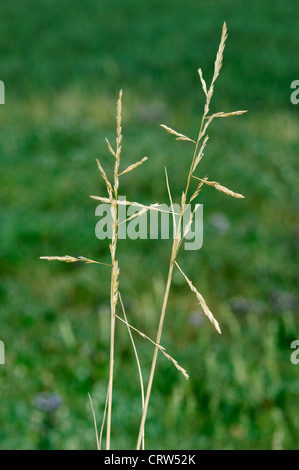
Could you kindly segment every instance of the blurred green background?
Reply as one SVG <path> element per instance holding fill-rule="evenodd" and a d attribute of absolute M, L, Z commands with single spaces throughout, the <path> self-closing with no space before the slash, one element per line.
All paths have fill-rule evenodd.
<path fill-rule="evenodd" d="M 223 21 L 227 21 L 229 34 L 223 65 L 213 98 L 212 112 L 249 109 L 248 115 L 214 122 L 209 133 L 210 142 L 197 173 L 246 195 L 244 200 L 235 200 L 206 186 L 199 199 L 204 205 L 204 243 L 201 251 L 180 253 L 180 264 L 199 289 L 222 326 L 221 337 L 205 319 L 179 272 L 174 277 L 162 343 L 191 375 L 188 383 L 163 356 L 159 357 L 146 428 L 146 447 L 152 449 L 298 449 L 299 429 L 298 399 L 299 367 L 290 363 L 290 343 L 298 337 L 297 269 L 299 224 L 298 163 L 299 108 L 290 103 L 290 83 L 298 78 L 299 12 L 295 0 L 253 0 L 249 3 L 232 0 L 177 1 L 173 0 L 67 0 L 13 1 L 0 3 L 0 78 L 6 85 L 6 104 L 0 107 L 0 180 L 1 184 L 0 279 L 1 320 L 0 339 L 6 344 L 6 365 L 0 367 L 0 449 L 91 449 L 96 447 L 88 391 L 92 396 L 99 423 L 104 409 L 108 373 L 110 269 L 93 265 L 69 265 L 38 260 L 41 255 L 80 255 L 104 261 L 109 260 L 108 242 L 95 239 L 95 202 L 89 198 L 90 193 L 105 196 L 105 188 L 95 164 L 96 156 L 110 172 L 113 164 L 103 137 L 115 140 L 115 106 L 119 89 L 123 87 L 123 168 L 147 154 L 149 162 L 121 179 L 121 194 L 144 203 L 168 202 L 163 166 L 167 165 L 173 197 L 179 200 L 188 170 L 192 150 L 188 143 L 177 142 L 157 125 L 162 122 L 192 137 L 197 135 L 204 99 L 197 71 L 200 66 L 208 83 L 211 78 Z M 156 333 L 171 245 L 168 240 L 119 241 L 122 294 L 130 322 L 154 339 Z M 115 387 L 113 405 L 112 448 L 135 448 L 140 415 L 140 392 L 134 356 L 125 326 L 117 323 Z M 150 344 L 136 336 L 144 376 L 147 380 L 153 350 Z"/>

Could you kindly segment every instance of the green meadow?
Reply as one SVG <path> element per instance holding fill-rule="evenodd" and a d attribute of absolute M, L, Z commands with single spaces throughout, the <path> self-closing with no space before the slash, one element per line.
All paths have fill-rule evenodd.
<path fill-rule="evenodd" d="M 109 368 L 110 290 L 110 269 L 104 266 L 40 261 L 39 256 L 81 256 L 109 263 L 109 242 L 95 237 L 97 203 L 89 195 L 106 196 L 106 189 L 94 159 L 98 158 L 111 176 L 114 160 L 106 148 L 105 137 L 114 143 L 116 99 L 123 88 L 123 136 L 122 169 L 147 155 L 148 162 L 121 178 L 120 194 L 144 204 L 169 203 L 163 167 L 167 168 L 173 198 L 179 203 L 193 154 L 189 142 L 177 142 L 158 125 L 163 123 L 196 139 L 205 100 L 197 70 L 200 66 L 208 84 L 211 79 L 223 21 L 227 21 L 228 35 L 223 67 L 215 86 L 211 112 L 248 109 L 247 115 L 212 121 L 206 152 L 197 170 L 200 177 L 206 176 L 247 197 L 239 201 L 205 185 L 199 197 L 204 213 L 204 242 L 200 251 L 180 251 L 179 263 L 204 297 L 221 326 L 221 337 L 207 320 L 179 272 L 175 272 L 161 345 L 190 373 L 188 382 L 163 355 L 159 354 L 146 427 L 146 449 L 298 449 L 299 431 L 298 395 L 299 391 L 299 365 L 291 364 L 291 342 L 298 338 L 298 247 L 299 225 L 298 155 L 299 106 L 290 104 L 291 82 L 299 78 L 299 10 L 292 0 L 254 0 L 243 5 L 235 0 L 171 0 L 97 0 L 26 1 L 17 0 L 0 4 L 0 79 L 5 83 L 5 105 L 0 105 L 0 339 L 5 343 L 6 365 L 0 365 L 0 449 L 94 449 L 96 444 L 88 392 L 92 397 L 99 425 L 104 411 Z M 119 240 L 120 288 L 130 323 L 154 339 L 156 335 L 171 250 L 171 240 Z M 135 359 L 126 326 L 119 322 L 117 327 L 111 446 L 115 449 L 135 448 L 141 413 L 140 389 Z M 146 383 L 154 346 L 134 333 Z M 53 411 L 45 408 L 54 400 Z"/>

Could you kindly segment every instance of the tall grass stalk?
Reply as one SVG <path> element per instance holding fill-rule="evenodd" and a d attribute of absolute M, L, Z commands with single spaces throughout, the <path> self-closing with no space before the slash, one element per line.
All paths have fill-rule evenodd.
<path fill-rule="evenodd" d="M 98 437 L 94 410 L 90 395 L 89 396 L 91 402 L 97 437 L 97 442 L 98 448 L 101 448 L 102 435 L 106 416 L 107 416 L 106 437 L 106 449 L 110 450 L 111 434 L 112 410 L 113 388 L 114 359 L 115 339 L 116 308 L 119 296 L 119 272 L 118 261 L 116 257 L 116 253 L 118 236 L 118 203 L 119 171 L 121 150 L 122 134 L 121 121 L 122 99 L 122 91 L 121 89 L 117 103 L 116 124 L 116 130 L 117 134 L 116 139 L 116 149 L 114 150 L 106 138 L 109 151 L 113 155 L 115 162 L 114 164 L 113 185 L 109 180 L 105 171 L 98 159 L 96 161 L 100 172 L 105 183 L 108 195 L 108 200 L 110 204 L 112 223 L 112 235 L 111 242 L 109 246 L 111 259 L 111 264 L 108 265 L 111 269 L 110 306 L 111 306 L 110 325 L 110 347 L 109 374 L 107 396 L 104 414 L 101 428 L 100 437 Z M 69 262 L 83 261 L 87 263 L 105 264 L 82 257 L 77 258 L 67 255 L 63 257 L 41 257 L 41 259 L 54 260 Z"/>
<path fill-rule="evenodd" d="M 113 387 L 114 355 L 115 339 L 115 320 L 116 308 L 118 300 L 119 271 L 118 262 L 116 258 L 116 253 L 118 234 L 118 206 L 117 206 L 119 182 L 119 171 L 121 148 L 121 142 L 122 138 L 121 129 L 121 117 L 122 95 L 122 91 L 120 91 L 119 98 L 117 104 L 117 114 L 116 118 L 117 122 L 117 127 L 116 150 L 114 153 L 115 160 L 114 171 L 114 184 L 113 188 L 98 160 L 97 162 L 102 175 L 105 181 L 111 205 L 112 225 L 112 238 L 110 246 L 111 262 L 112 266 L 111 271 L 111 286 L 110 301 L 111 305 L 110 330 L 110 355 L 109 372 L 108 395 L 107 421 L 106 438 L 106 449 L 110 450 L 111 428 L 112 409 Z"/>
<path fill-rule="evenodd" d="M 176 261 L 183 238 L 187 233 L 181 234 L 181 227 L 185 204 L 194 200 L 198 195 L 203 185 L 208 184 L 225 193 L 234 197 L 244 197 L 215 182 L 209 182 L 207 178 L 201 179 L 197 187 L 189 199 L 188 196 L 192 178 L 195 178 L 194 173 L 200 161 L 203 156 L 203 152 L 208 139 L 206 134 L 208 127 L 214 118 L 219 117 L 225 117 L 239 115 L 247 111 L 238 111 L 231 113 L 220 113 L 209 115 L 210 104 L 214 89 L 214 85 L 222 66 L 223 57 L 223 53 L 227 36 L 227 30 L 226 23 L 223 24 L 221 39 L 215 62 L 213 78 L 208 90 L 201 69 L 198 70 L 199 75 L 206 100 L 198 134 L 196 141 L 162 124 L 161 126 L 169 133 L 176 136 L 176 140 L 191 142 L 195 145 L 192 161 L 189 170 L 185 189 L 182 195 L 180 213 L 178 224 L 175 228 L 176 232 L 176 236 L 173 241 L 166 285 L 156 340 L 157 345 L 154 350 L 143 410 L 137 442 L 137 450 L 141 449 L 140 448 L 146 420 L 159 349 L 158 346 L 161 340 L 171 285 L 175 265 L 181 272 L 192 291 L 194 292 L 203 310 L 214 326 L 221 335 L 221 331 L 218 323 L 209 309 L 204 299 L 181 269 Z M 166 171 L 166 180 L 171 206 L 173 207 L 167 174 Z M 186 225 L 191 226 L 193 213 L 191 216 L 190 223 Z M 173 219 L 175 224 L 175 217 L 173 213 Z"/>
<path fill-rule="evenodd" d="M 147 206 L 134 202 L 118 200 L 119 188 L 119 177 L 129 172 L 134 170 L 146 161 L 148 157 L 144 157 L 121 172 L 119 171 L 120 162 L 122 135 L 121 120 L 122 98 L 122 91 L 120 91 L 119 97 L 117 103 L 117 110 L 116 119 L 117 125 L 116 148 L 114 151 L 110 143 L 106 138 L 108 149 L 115 159 L 114 166 L 114 170 L 113 185 L 109 180 L 106 173 L 99 160 L 96 161 L 107 190 L 108 198 L 97 196 L 89 196 L 92 198 L 101 202 L 109 203 L 111 212 L 112 228 L 111 242 L 109 246 L 111 260 L 111 264 L 99 262 L 82 256 L 76 257 L 68 255 L 62 256 L 44 256 L 40 258 L 50 261 L 55 260 L 71 263 L 76 262 L 93 263 L 110 267 L 111 271 L 110 298 L 111 313 L 110 318 L 110 346 L 109 375 L 106 399 L 100 431 L 98 432 L 95 410 L 90 393 L 89 395 L 97 442 L 97 447 L 100 451 L 102 443 L 104 427 L 106 422 L 106 449 L 109 450 L 111 446 L 112 413 L 115 345 L 115 338 L 116 318 L 126 325 L 133 348 L 136 360 L 140 384 L 142 412 L 144 407 L 145 400 L 142 373 L 139 359 L 136 347 L 133 338 L 132 331 L 136 332 L 160 350 L 167 359 L 171 361 L 176 368 L 188 379 L 188 375 L 175 359 L 168 354 L 163 346 L 157 344 L 146 335 L 136 328 L 129 324 L 122 299 L 119 290 L 119 272 L 120 272 L 116 255 L 118 236 L 118 229 L 121 224 L 118 219 L 118 205 L 123 204 L 139 208 L 138 212 L 128 218 L 125 222 L 141 216 L 149 210 L 153 210 L 165 212 L 158 204 Z M 123 315 L 123 318 L 116 314 L 119 299 Z M 142 443 L 142 448 L 144 448 L 144 432 L 141 437 Z"/>

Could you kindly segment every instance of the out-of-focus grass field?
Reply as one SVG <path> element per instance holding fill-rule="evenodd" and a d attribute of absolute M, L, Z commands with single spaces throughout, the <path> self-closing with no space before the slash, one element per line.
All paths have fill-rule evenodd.
<path fill-rule="evenodd" d="M 6 344 L 6 365 L 0 367 L 0 449 L 90 449 L 96 447 L 92 418 L 87 392 L 91 392 L 99 422 L 104 408 L 108 371 L 110 269 L 93 265 L 66 265 L 38 260 L 41 255 L 80 255 L 108 262 L 108 242 L 95 239 L 95 203 L 88 195 L 106 193 L 94 160 L 98 156 L 107 169 L 113 165 L 103 137 L 114 139 L 115 105 L 119 89 L 123 87 L 123 168 L 147 154 L 149 162 L 122 178 L 120 192 L 130 200 L 146 203 L 168 202 L 163 166 L 167 165 L 173 197 L 180 198 L 192 151 L 188 143 L 176 142 L 157 125 L 162 122 L 190 136 L 196 135 L 204 101 L 197 69 L 200 65 L 208 82 L 211 77 L 223 21 L 227 21 L 229 34 L 223 67 L 213 98 L 212 112 L 249 109 L 247 116 L 215 121 L 209 133 L 210 143 L 197 173 L 246 195 L 246 200 L 235 200 L 206 186 L 199 200 L 204 204 L 204 243 L 201 251 L 180 253 L 180 264 L 204 296 L 221 325 L 223 333 L 220 337 L 206 320 L 178 272 L 174 279 L 162 343 L 188 372 L 191 380 L 187 383 L 169 361 L 159 356 L 146 429 L 146 447 L 155 449 L 298 449 L 299 430 L 298 396 L 299 390 L 299 366 L 290 364 L 290 343 L 298 337 L 298 272 L 299 196 L 298 192 L 299 108 L 290 104 L 290 82 L 299 78 L 299 11 L 294 0 L 253 0 L 245 6 L 234 0 L 172 1 L 150 0 L 26 1 L 0 3 L 0 78 L 6 85 L 6 104 L 0 107 L 0 199 L 1 203 L 0 256 L 0 339 Z M 150 336 L 155 337 L 171 247 L 169 240 L 119 241 L 122 293 L 130 322 Z M 117 323 L 115 388 L 113 406 L 112 441 L 113 448 L 135 448 L 140 415 L 140 393 L 134 357 L 125 326 Z M 37 397 L 44 392 L 58 394 L 64 401 L 51 417 L 36 406 Z M 145 379 L 148 375 L 153 348 L 141 338 L 136 338 Z"/>

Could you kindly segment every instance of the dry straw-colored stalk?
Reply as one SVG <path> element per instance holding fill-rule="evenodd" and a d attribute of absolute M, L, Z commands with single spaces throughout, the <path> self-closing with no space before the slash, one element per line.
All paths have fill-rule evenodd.
<path fill-rule="evenodd" d="M 116 117 L 117 127 L 117 133 L 114 170 L 114 188 L 105 175 L 104 169 L 101 172 L 101 167 L 99 166 L 102 176 L 106 184 L 107 190 L 111 204 L 112 228 L 112 240 L 109 246 L 110 250 L 112 267 L 111 274 L 111 283 L 110 302 L 111 306 L 110 329 L 110 364 L 109 371 L 108 392 L 107 415 L 106 444 L 106 450 L 110 449 L 111 430 L 112 410 L 113 386 L 114 358 L 115 334 L 115 319 L 116 307 L 118 299 L 119 271 L 118 262 L 116 258 L 116 254 L 118 231 L 118 226 L 117 222 L 118 214 L 117 206 L 119 179 L 118 171 L 120 162 L 121 146 L 122 137 L 121 130 L 121 116 L 122 94 L 122 89 L 119 94 L 119 98 L 117 102 L 117 113 Z"/>
<path fill-rule="evenodd" d="M 187 233 L 186 229 L 181 239 L 180 235 L 182 220 L 185 205 L 188 199 L 188 193 L 192 177 L 199 163 L 203 156 L 203 151 L 208 141 L 207 130 L 214 118 L 234 116 L 242 114 L 247 111 L 237 111 L 230 113 L 217 113 L 210 116 L 208 114 L 216 80 L 219 75 L 222 66 L 225 43 L 227 36 L 227 31 L 226 22 L 223 25 L 221 38 L 214 66 L 214 72 L 210 86 L 208 88 L 201 69 L 198 70 L 199 75 L 206 100 L 199 130 L 198 136 L 196 141 L 178 132 L 163 124 L 161 126 L 169 133 L 176 136 L 176 140 L 192 141 L 195 145 L 193 156 L 188 175 L 185 189 L 182 194 L 180 216 L 176 229 L 177 234 L 173 241 L 168 274 L 160 318 L 156 340 L 156 344 L 153 356 L 149 378 L 147 387 L 143 412 L 141 420 L 137 442 L 137 450 L 140 449 L 148 408 L 156 365 L 158 352 L 161 339 L 173 274 L 174 266 L 178 268 L 183 275 L 190 288 L 195 294 L 203 310 L 215 328 L 218 333 L 221 333 L 219 325 L 217 321 L 208 307 L 203 297 L 194 286 L 178 265 L 176 260 L 182 240 Z M 219 190 L 236 197 L 243 197 L 214 182 L 208 182 L 205 176 L 200 182 L 190 198 L 189 202 L 193 201 L 197 196 L 201 190 L 203 185 L 209 183 Z M 167 176 L 167 188 L 172 207 L 172 202 L 168 179 Z M 189 223 L 191 227 L 192 219 Z"/>

